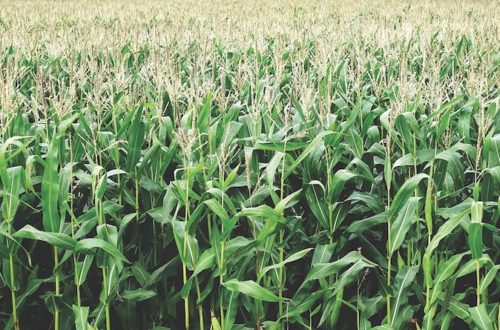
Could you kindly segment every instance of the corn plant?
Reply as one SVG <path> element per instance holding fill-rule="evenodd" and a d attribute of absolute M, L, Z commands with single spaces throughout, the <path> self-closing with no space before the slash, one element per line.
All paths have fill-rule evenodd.
<path fill-rule="evenodd" d="M 17 0 L 0 0 L 0 327 L 7 329 L 346 329 L 463 329 L 500 330 L 499 232 L 500 210 L 500 79 L 499 17 L 496 3 L 484 0 L 458 4 L 454 1 L 384 2 L 265 1 L 229 2 L 211 0 L 198 4 L 186 1 L 120 3 L 95 1 L 22 3 Z"/>

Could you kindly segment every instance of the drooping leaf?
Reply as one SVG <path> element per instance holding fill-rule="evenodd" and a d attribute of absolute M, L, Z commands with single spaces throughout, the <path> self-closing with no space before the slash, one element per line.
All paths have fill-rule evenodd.
<path fill-rule="evenodd" d="M 77 243 L 74 239 L 67 235 L 62 233 L 43 231 L 41 231 L 29 225 L 28 224 L 13 235 L 14 238 L 25 238 L 43 241 L 48 243 L 56 247 L 67 250 L 74 250 Z"/>
<path fill-rule="evenodd" d="M 254 298 L 260 300 L 268 302 L 277 302 L 282 300 L 273 293 L 267 289 L 262 287 L 255 282 L 250 280 L 244 281 L 239 281 L 235 279 L 232 279 L 223 283 L 224 287 L 231 291 L 239 292 Z"/>
<path fill-rule="evenodd" d="M 140 289 L 136 289 L 134 290 L 126 290 L 121 293 L 121 297 L 126 300 L 133 301 L 143 301 L 151 298 L 155 296 L 156 296 L 156 292 L 150 290 Z"/>

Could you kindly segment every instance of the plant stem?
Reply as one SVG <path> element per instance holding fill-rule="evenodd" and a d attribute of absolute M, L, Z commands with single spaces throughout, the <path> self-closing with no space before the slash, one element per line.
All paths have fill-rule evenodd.
<path fill-rule="evenodd" d="M 359 303 L 360 297 L 360 284 L 358 279 L 357 293 L 356 298 L 356 326 L 357 330 L 361 329 L 360 328 L 360 313 L 359 311 L 360 307 Z"/>
<path fill-rule="evenodd" d="M 19 322 L 17 314 L 17 308 L 15 288 L 14 262 L 12 253 L 10 251 L 9 242 L 7 239 L 7 247 L 9 251 L 10 285 L 11 295 L 12 315 L 14 327 L 17 330 L 19 329 Z M 12 223 L 13 217 L 8 209 L 6 220 L 8 227 L 8 232 L 10 236 L 12 229 Z"/>
<path fill-rule="evenodd" d="M 476 261 L 476 294 L 477 306 L 479 306 L 481 302 L 480 291 L 480 264 L 478 258 Z"/>
<path fill-rule="evenodd" d="M 430 168 L 430 172 L 429 176 L 428 183 L 425 200 L 424 211 L 425 220 L 427 228 L 428 234 L 428 246 L 430 245 L 432 237 L 432 229 L 433 225 L 432 220 L 432 200 L 433 178 L 434 164 L 432 164 Z M 426 300 L 425 311 L 429 312 L 431 307 L 430 304 L 430 294 L 431 278 L 425 280 L 426 286 Z M 432 256 L 431 254 L 427 257 L 429 258 L 428 262 L 430 266 L 432 263 Z M 428 273 L 431 273 L 430 269 Z"/>
<path fill-rule="evenodd" d="M 108 293 L 109 295 L 108 288 L 108 281 L 106 268 L 103 268 L 102 273 L 103 271 L 103 287 L 105 291 L 105 305 L 106 325 L 106 330 L 111 330 L 110 313 L 108 298 L 109 298 Z"/>
<path fill-rule="evenodd" d="M 279 316 L 280 318 L 283 314 L 283 304 L 282 300 L 283 296 L 284 277 L 283 270 L 283 266 L 279 268 L 279 299 L 280 297 L 279 304 Z M 279 253 L 280 263 L 282 263 L 284 259 L 284 255 L 283 240 L 284 233 L 283 230 L 280 230 L 279 235 Z"/>
<path fill-rule="evenodd" d="M 223 302 L 223 281 L 224 273 L 223 275 L 224 257 L 224 252 L 225 246 L 224 241 L 221 241 L 221 256 L 220 261 L 221 259 L 220 272 L 220 304 L 221 326 L 221 330 L 225 329 L 224 313 Z M 224 170 L 223 166 L 220 166 L 219 169 L 220 173 L 219 174 L 221 186 L 222 187 L 225 179 Z M 224 207 L 224 191 L 222 191 L 221 200 L 221 206 Z M 223 221 L 221 226 L 222 230 L 222 233 L 224 233 L 224 225 Z"/>
<path fill-rule="evenodd" d="M 201 303 L 201 293 L 198 279 L 199 278 L 195 277 L 195 282 L 198 302 L 199 324 L 201 330 L 205 329 L 204 328 L 203 311 Z M 189 190 L 189 167 L 187 171 L 186 192 L 186 202 L 185 215 L 185 219 L 186 227 L 189 220 L 190 215 Z M 185 230 L 184 235 L 184 248 L 187 249 L 187 236 Z M 187 282 L 187 270 L 185 267 L 185 276 L 183 272 L 184 280 Z M 189 305 L 188 307 L 187 314 L 189 317 Z M 192 260 L 193 265 L 196 260 Z M 185 254 L 188 251 L 184 251 Z M 187 321 L 189 325 L 189 320 L 187 320 Z"/>
<path fill-rule="evenodd" d="M 14 268 L 13 256 L 10 252 L 9 255 L 9 262 L 10 274 L 11 294 L 12 312 L 12 316 L 15 329 L 19 329 L 19 322 L 18 324 L 16 297 L 15 291 Z"/>
<path fill-rule="evenodd" d="M 200 330 L 204 330 L 204 326 L 203 311 L 201 303 L 201 294 L 199 282 L 197 277 L 195 277 L 195 282 L 197 294 L 198 304 L 199 320 L 199 324 Z"/>
<path fill-rule="evenodd" d="M 120 174 L 117 174 L 117 189 L 119 193 L 118 194 L 118 203 L 121 207 L 123 203 L 122 200 L 122 196 L 121 183 Z"/>
<path fill-rule="evenodd" d="M 54 329 L 57 330 L 59 329 L 59 313 L 58 306 L 55 306 L 54 325 Z M 60 283 L 58 271 L 55 271 L 56 280 L 55 285 L 55 294 L 57 297 L 60 293 Z M 58 251 L 57 247 L 53 247 L 54 259 L 54 268 L 56 269 L 58 265 Z"/>
<path fill-rule="evenodd" d="M 280 300 L 279 301 L 279 317 L 282 317 L 283 313 L 283 304 L 282 300 L 283 296 L 284 278 L 283 270 L 283 266 L 279 268 L 279 285 L 278 292 Z M 284 197 L 284 176 L 286 148 L 286 138 L 284 144 L 283 155 L 282 159 L 280 187 L 280 202 Z M 279 250 L 279 261 L 281 265 L 284 260 L 284 250 L 283 241 L 284 231 L 282 228 L 279 233 L 279 242 L 278 246 Z M 282 324 L 281 327 L 282 329 Z"/>
<path fill-rule="evenodd" d="M 392 258 L 392 254 L 391 256 L 390 251 L 388 251 L 387 264 L 388 269 L 387 272 L 387 287 L 390 288 L 391 284 Z M 386 299 L 387 311 L 387 318 L 389 325 L 391 322 L 391 297 L 390 293 L 387 293 Z M 391 219 L 388 219 L 387 226 L 388 242 L 388 246 L 391 247 L 392 246 L 391 233 Z M 390 185 L 387 185 L 388 203 L 388 209 L 390 209 L 391 202 L 390 193 Z"/>
<path fill-rule="evenodd" d="M 133 181 L 135 181 L 135 204 L 136 218 L 138 222 L 139 220 L 139 179 L 137 178 Z"/>
<path fill-rule="evenodd" d="M 185 318 L 185 328 L 188 329 L 189 329 L 189 301 L 187 296 L 184 300 Z M 187 281 L 187 270 L 186 265 L 187 264 L 183 263 L 183 285 L 185 285 Z"/>
<path fill-rule="evenodd" d="M 189 162 L 186 165 L 186 175 L 185 182 L 186 180 L 185 193 L 185 215 L 184 219 L 186 226 L 188 222 L 189 212 Z M 185 328 L 189 330 L 189 295 L 184 299 L 185 319 Z M 183 260 L 183 285 L 186 285 L 187 281 L 187 267 L 185 262 Z M 186 256 L 187 252 L 187 234 L 185 229 L 184 231 L 183 255 Z"/>
<path fill-rule="evenodd" d="M 77 298 L 77 306 L 80 307 L 81 307 L 81 298 L 80 285 L 78 285 L 76 286 Z"/>
<path fill-rule="evenodd" d="M 391 301 L 390 303 L 391 296 L 388 292 L 386 297 L 387 301 L 387 316 L 388 322 L 390 325 L 391 321 Z M 391 256 L 389 256 L 388 259 L 388 266 L 387 285 L 389 289 L 391 285 Z"/>
<path fill-rule="evenodd" d="M 77 306 L 81 308 L 81 303 L 80 280 L 78 277 L 78 266 L 77 257 L 76 253 L 73 254 L 74 276 L 76 285 L 77 301 Z M 75 217 L 74 212 L 73 198 L 70 198 L 69 201 L 70 205 L 69 206 L 69 210 L 71 222 L 71 227 L 72 237 L 75 238 L 75 229 L 77 225 L 77 221 Z M 72 139 L 72 135 L 70 132 L 69 137 L 69 146 L 70 160 L 72 164 L 74 160 L 73 154 Z M 70 190 L 71 196 L 74 196 L 74 190 L 72 182 L 70 184 Z M 73 166 L 71 166 L 71 172 L 70 177 L 73 178 Z M 118 188 L 119 186 L 119 174 L 118 176 Z"/>
<path fill-rule="evenodd" d="M 110 310 L 109 305 L 109 299 L 107 271 L 107 267 L 105 265 L 103 268 L 103 284 L 102 284 L 105 295 L 105 306 L 106 324 L 106 328 L 107 330 L 111 330 Z M 98 199 L 96 194 L 96 200 L 95 204 L 96 212 L 98 219 L 98 224 L 101 225 L 105 224 L 103 205 L 102 200 Z"/>

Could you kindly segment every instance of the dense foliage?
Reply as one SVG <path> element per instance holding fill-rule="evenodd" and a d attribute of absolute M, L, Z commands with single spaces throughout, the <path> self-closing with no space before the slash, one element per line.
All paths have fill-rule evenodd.
<path fill-rule="evenodd" d="M 499 110 L 500 52 L 498 7 L 485 0 L 458 8 L 452 1 L 406 5 L 390 1 L 371 5 L 307 1 L 302 6 L 282 0 L 275 3 L 209 1 L 203 4 L 176 1 L 146 5 L 132 3 L 126 9 L 118 2 L 41 2 L 29 6 L 19 1 L 2 2 L 0 9 L 0 327 L 10 329 L 183 329 L 417 329 L 499 329 L 500 114 Z"/>

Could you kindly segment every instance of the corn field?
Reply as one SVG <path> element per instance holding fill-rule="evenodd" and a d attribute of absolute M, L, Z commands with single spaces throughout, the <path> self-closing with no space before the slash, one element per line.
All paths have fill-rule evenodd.
<path fill-rule="evenodd" d="M 0 329 L 202 329 L 341 329 L 444 329 L 500 330 L 500 271 L 500 7 L 498 1 L 381 1 L 260 0 L 156 1 L 49 0 L 42 1 L 0 0 Z"/>

